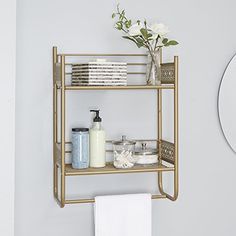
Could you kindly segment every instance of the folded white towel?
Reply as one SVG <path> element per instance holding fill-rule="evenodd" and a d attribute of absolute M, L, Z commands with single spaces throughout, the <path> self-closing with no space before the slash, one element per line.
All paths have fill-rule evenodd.
<path fill-rule="evenodd" d="M 151 216 L 151 194 L 129 194 L 125 195 L 101 196 L 95 197 L 95 236 L 151 236 L 152 221 Z"/>

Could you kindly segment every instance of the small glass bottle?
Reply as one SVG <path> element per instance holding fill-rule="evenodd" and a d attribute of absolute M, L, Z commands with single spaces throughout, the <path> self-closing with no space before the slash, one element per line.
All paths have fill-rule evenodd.
<path fill-rule="evenodd" d="M 87 128 L 72 128 L 72 167 L 76 169 L 81 169 L 90 167 L 89 166 L 89 129 Z"/>

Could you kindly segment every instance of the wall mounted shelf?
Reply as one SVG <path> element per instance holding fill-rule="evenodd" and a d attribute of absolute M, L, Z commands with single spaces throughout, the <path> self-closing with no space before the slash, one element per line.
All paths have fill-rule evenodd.
<path fill-rule="evenodd" d="M 57 54 L 57 47 L 53 47 L 53 152 L 54 188 L 54 195 L 55 199 L 60 206 L 63 207 L 67 204 L 84 203 L 90 203 L 94 202 L 94 199 L 66 199 L 66 178 L 72 176 L 111 174 L 144 173 L 153 172 L 158 174 L 158 187 L 160 194 L 153 194 L 151 199 L 159 199 L 166 198 L 173 201 L 177 199 L 178 195 L 178 57 L 174 56 L 174 61 L 170 63 L 161 63 L 161 85 L 155 85 L 151 86 L 147 85 L 108 86 L 72 86 L 66 83 L 67 77 L 71 76 L 71 72 L 66 70 L 73 64 L 69 59 L 74 58 L 72 60 L 91 57 L 116 57 L 120 58 L 124 57 L 135 58 L 146 57 L 146 54 Z M 92 90 L 116 90 L 157 90 L 157 109 L 158 113 L 157 122 L 157 140 L 136 140 L 139 141 L 151 141 L 156 143 L 158 154 L 158 162 L 156 165 L 146 166 L 135 166 L 129 169 L 116 169 L 111 163 L 107 163 L 106 167 L 102 168 L 73 169 L 71 165 L 65 163 L 65 155 L 71 152 L 68 148 L 69 142 L 65 140 L 65 136 L 66 132 L 65 128 L 66 124 L 66 91 L 71 91 L 74 90 Z M 162 90 L 168 90 L 173 91 L 174 97 L 174 143 L 162 139 Z M 165 192 L 164 188 L 163 173 L 166 172 L 173 172 L 173 182 L 174 184 L 173 195 Z M 147 63 L 139 62 L 130 62 L 126 64 L 131 67 L 145 67 Z M 135 71 L 129 71 L 127 75 L 146 75 L 143 71 L 139 72 Z M 107 150 L 109 153 L 111 150 Z"/>

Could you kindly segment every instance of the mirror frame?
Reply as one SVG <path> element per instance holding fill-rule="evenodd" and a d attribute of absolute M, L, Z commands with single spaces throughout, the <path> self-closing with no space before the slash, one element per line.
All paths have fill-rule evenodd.
<path fill-rule="evenodd" d="M 232 146 L 227 138 L 227 137 L 224 131 L 220 115 L 220 97 L 221 87 L 223 83 L 225 74 L 230 64 L 235 57 L 236 59 L 236 52 L 231 58 L 227 64 L 225 68 L 222 76 L 220 82 L 218 90 L 217 99 L 217 108 L 218 118 L 221 130 L 224 138 L 226 142 L 232 151 L 236 154 L 236 150 L 234 150 L 233 146 Z"/>

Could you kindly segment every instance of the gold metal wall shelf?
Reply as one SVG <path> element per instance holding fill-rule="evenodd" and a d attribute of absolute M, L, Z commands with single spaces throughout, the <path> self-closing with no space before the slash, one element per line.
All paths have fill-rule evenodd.
<path fill-rule="evenodd" d="M 72 86 L 66 83 L 66 78 L 72 74 L 65 70 L 73 64 L 68 60 L 69 58 L 98 57 L 117 57 L 121 58 L 124 57 L 135 58 L 146 57 L 146 54 L 58 54 L 57 47 L 53 47 L 53 159 L 54 181 L 53 186 L 55 199 L 60 206 L 63 207 L 67 204 L 84 203 L 93 203 L 95 199 L 66 199 L 66 178 L 72 176 L 111 174 L 144 173 L 153 172 L 158 174 L 158 187 L 160 194 L 153 194 L 151 199 L 161 199 L 166 198 L 173 201 L 177 199 L 178 195 L 178 57 L 174 56 L 174 61 L 170 63 L 161 63 L 161 85 L 155 85 L 151 86 L 143 85 L 111 86 Z M 138 166 L 128 169 L 115 169 L 111 163 L 107 163 L 106 167 L 102 168 L 90 168 L 79 170 L 75 169 L 74 170 L 70 164 L 65 164 L 65 155 L 70 152 L 66 147 L 71 144 L 65 140 L 65 136 L 66 132 L 65 128 L 66 122 L 66 91 L 79 90 L 77 91 L 86 90 L 157 90 L 157 109 L 158 113 L 157 120 L 157 140 L 136 140 L 139 141 L 152 141 L 156 142 L 158 153 L 158 162 L 156 165 L 148 166 Z M 173 91 L 174 97 L 174 143 L 162 139 L 162 90 L 168 90 Z M 163 172 L 173 172 L 173 183 L 174 185 L 173 194 L 167 193 L 164 189 Z M 146 66 L 146 63 L 140 62 L 128 62 L 127 66 Z M 130 71 L 128 75 L 145 75 L 145 72 Z"/>

